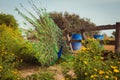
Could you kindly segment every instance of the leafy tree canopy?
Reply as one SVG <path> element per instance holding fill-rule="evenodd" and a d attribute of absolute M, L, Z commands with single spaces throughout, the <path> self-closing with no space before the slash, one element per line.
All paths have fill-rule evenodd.
<path fill-rule="evenodd" d="M 86 18 L 81 18 L 79 15 L 75 14 L 68 14 L 68 12 L 66 12 L 63 14 L 64 13 L 53 12 L 51 13 L 50 14 L 50 15 L 54 21 L 58 26 L 60 28 L 63 30 L 65 29 L 68 30 L 71 28 L 74 29 L 78 29 L 90 27 L 95 27 L 95 24 L 90 21 L 90 19 Z M 91 36 L 93 36 L 93 34 L 97 33 L 95 32 L 86 32 L 86 35 Z"/>
<path fill-rule="evenodd" d="M 15 29 L 19 28 L 18 27 L 17 21 L 15 19 L 13 15 L 8 14 L 0 13 L 0 25 L 5 24 L 7 26 L 11 27 Z"/>

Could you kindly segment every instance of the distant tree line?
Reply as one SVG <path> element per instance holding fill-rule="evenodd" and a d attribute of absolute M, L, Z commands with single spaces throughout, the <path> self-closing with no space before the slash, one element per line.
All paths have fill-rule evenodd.
<path fill-rule="evenodd" d="M 75 14 L 70 14 L 67 12 L 63 13 L 59 12 L 51 12 L 50 14 L 51 18 L 52 18 L 58 27 L 64 31 L 64 30 L 68 30 L 72 28 L 73 29 L 78 29 L 90 27 L 95 27 L 95 24 L 94 23 L 89 20 L 91 19 L 85 18 L 81 18 L 79 15 Z M 18 28 L 18 24 L 13 15 L 2 13 L 0 13 L 0 25 L 4 24 L 15 29 L 17 29 Z M 88 36 L 92 36 L 91 37 L 95 34 L 99 32 L 97 31 L 91 31 L 84 33 Z"/>
<path fill-rule="evenodd" d="M 79 15 L 75 14 L 70 14 L 67 12 L 63 13 L 59 12 L 53 12 L 51 13 L 50 14 L 51 18 L 52 18 L 57 25 L 57 26 L 63 30 L 76 29 L 80 29 L 90 27 L 95 27 L 95 24 L 94 23 L 89 20 L 91 19 L 85 18 L 81 18 Z M 85 33 L 87 34 L 85 35 L 89 36 L 93 36 L 96 32 L 97 31 L 90 31 Z M 97 32 L 98 34 L 98 31 Z"/>

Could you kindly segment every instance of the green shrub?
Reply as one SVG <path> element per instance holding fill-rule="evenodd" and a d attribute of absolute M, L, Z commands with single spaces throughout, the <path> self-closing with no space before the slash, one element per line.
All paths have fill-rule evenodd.
<path fill-rule="evenodd" d="M 17 53 L 19 50 L 21 46 L 24 42 L 23 37 L 22 39 L 21 33 L 17 30 L 19 29 L 15 30 L 11 28 L 9 27 L 8 27 L 5 25 L 0 25 L 0 35 L 1 33 L 0 38 L 0 45 L 4 45 L 5 49 L 6 50 L 13 53 L 17 54 Z"/>
<path fill-rule="evenodd" d="M 11 28 L 6 26 L 7 25 L 1 25 L 0 28 L 0 35 L 1 33 L 0 38 L 0 45 L 5 47 L 5 50 L 9 52 L 14 53 L 17 57 L 17 58 L 21 60 L 21 59 L 25 60 L 23 61 L 32 62 L 32 59 L 34 61 L 35 60 L 34 57 L 35 52 L 32 44 L 28 41 L 24 40 L 22 36 L 21 35 L 21 34 L 18 29 L 15 30 Z"/>
<path fill-rule="evenodd" d="M 18 58 L 23 60 L 23 62 L 28 63 L 32 64 L 30 63 L 35 64 L 37 63 L 37 60 L 35 56 L 36 53 L 32 43 L 28 42 L 30 41 L 25 41 L 27 42 L 22 45 L 21 46 L 19 50 L 18 51 L 18 55 L 17 53 Z"/>
<path fill-rule="evenodd" d="M 15 65 L 17 65 L 19 61 L 17 59 L 16 61 L 16 56 L 14 55 L 15 54 L 7 51 L 5 51 L 5 48 L 0 46 L 0 80 L 17 80 L 18 78 L 19 71 L 18 73 L 18 71 L 14 69 Z"/>
<path fill-rule="evenodd" d="M 18 29 L 15 30 L 11 28 L 6 26 L 7 25 L 0 25 L 0 68 L 1 66 L 0 71 L 0 80 L 17 80 L 18 76 L 17 78 L 17 70 L 14 69 L 19 65 L 19 63 L 23 61 L 21 60 L 26 60 L 30 62 L 32 61 L 34 56 L 33 55 L 34 51 L 33 47 L 31 43 L 27 42 L 22 38 L 21 34 Z"/>
<path fill-rule="evenodd" d="M 15 19 L 13 15 L 2 13 L 0 13 L 0 25 L 4 24 L 8 27 L 10 27 L 14 29 L 18 29 L 18 25 L 16 20 Z"/>
<path fill-rule="evenodd" d="M 117 57 L 114 59 L 109 58 L 109 59 L 104 61 L 103 59 L 105 58 L 101 56 L 103 48 L 100 46 L 99 45 L 97 41 L 98 40 L 92 39 L 88 39 L 87 42 L 88 42 L 86 46 L 87 47 L 82 48 L 79 52 L 78 50 L 78 53 L 75 59 L 74 65 L 74 69 L 78 80 L 94 80 L 92 79 L 99 80 L 116 80 L 120 78 L 119 76 L 120 74 L 120 68 L 119 63 L 120 65 L 120 61 Z M 85 43 L 84 40 L 83 43 Z"/>

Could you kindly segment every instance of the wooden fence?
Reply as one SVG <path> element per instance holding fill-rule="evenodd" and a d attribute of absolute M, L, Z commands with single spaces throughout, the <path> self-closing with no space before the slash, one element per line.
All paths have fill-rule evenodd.
<path fill-rule="evenodd" d="M 85 36 L 84 32 L 88 31 L 92 31 L 103 30 L 115 29 L 116 30 L 115 41 L 115 53 L 120 53 L 120 22 L 116 22 L 116 24 L 112 25 L 104 25 L 93 27 L 84 28 L 80 29 L 70 29 L 66 31 L 67 34 L 66 35 L 68 44 L 69 44 L 72 51 L 73 51 L 71 44 L 71 39 L 69 35 L 69 32 L 74 33 L 74 32 L 77 33 L 79 32 L 80 33 L 85 37 Z"/>

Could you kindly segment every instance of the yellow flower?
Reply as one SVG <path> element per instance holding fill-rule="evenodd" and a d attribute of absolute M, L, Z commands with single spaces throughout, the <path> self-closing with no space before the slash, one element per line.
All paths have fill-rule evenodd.
<path fill-rule="evenodd" d="M 86 42 L 84 41 L 86 40 L 81 40 L 82 43 Z"/>
<path fill-rule="evenodd" d="M 94 78 L 93 74 L 92 76 L 91 74 L 90 78 Z"/>
<path fill-rule="evenodd" d="M 99 58 L 103 60 L 105 58 L 101 57 Z"/>
<path fill-rule="evenodd" d="M 81 50 L 85 51 L 87 48 L 83 47 Z"/>
<path fill-rule="evenodd" d="M 19 72 L 15 71 L 10 71 L 14 74 L 17 74 Z"/>
<path fill-rule="evenodd" d="M 94 70 L 97 71 L 96 67 Z"/>
<path fill-rule="evenodd" d="M 1 69 L 4 67 L 0 66 L 0 70 Z"/>
<path fill-rule="evenodd" d="M 114 72 L 117 73 L 120 71 L 117 69 L 113 69 Z"/>
<path fill-rule="evenodd" d="M 99 77 L 95 74 L 93 75 L 91 75 L 90 78 L 94 78 Z"/>
<path fill-rule="evenodd" d="M 85 72 L 85 75 L 87 75 L 89 74 Z"/>
<path fill-rule="evenodd" d="M 109 70 L 108 72 L 111 73 L 113 72 Z"/>
<path fill-rule="evenodd" d="M 103 70 L 100 70 L 99 73 L 101 75 L 105 73 Z"/>
<path fill-rule="evenodd" d="M 110 77 L 106 75 L 105 78 L 109 78 Z"/>
<path fill-rule="evenodd" d="M 14 56 L 13 52 L 11 55 Z"/>
<path fill-rule="evenodd" d="M 65 80 L 65 78 L 60 79 L 63 80 Z"/>
<path fill-rule="evenodd" d="M 119 68 L 116 66 L 109 66 L 114 69 Z"/>
<path fill-rule="evenodd" d="M 84 64 L 88 64 L 88 62 L 86 61 L 84 61 Z"/>

